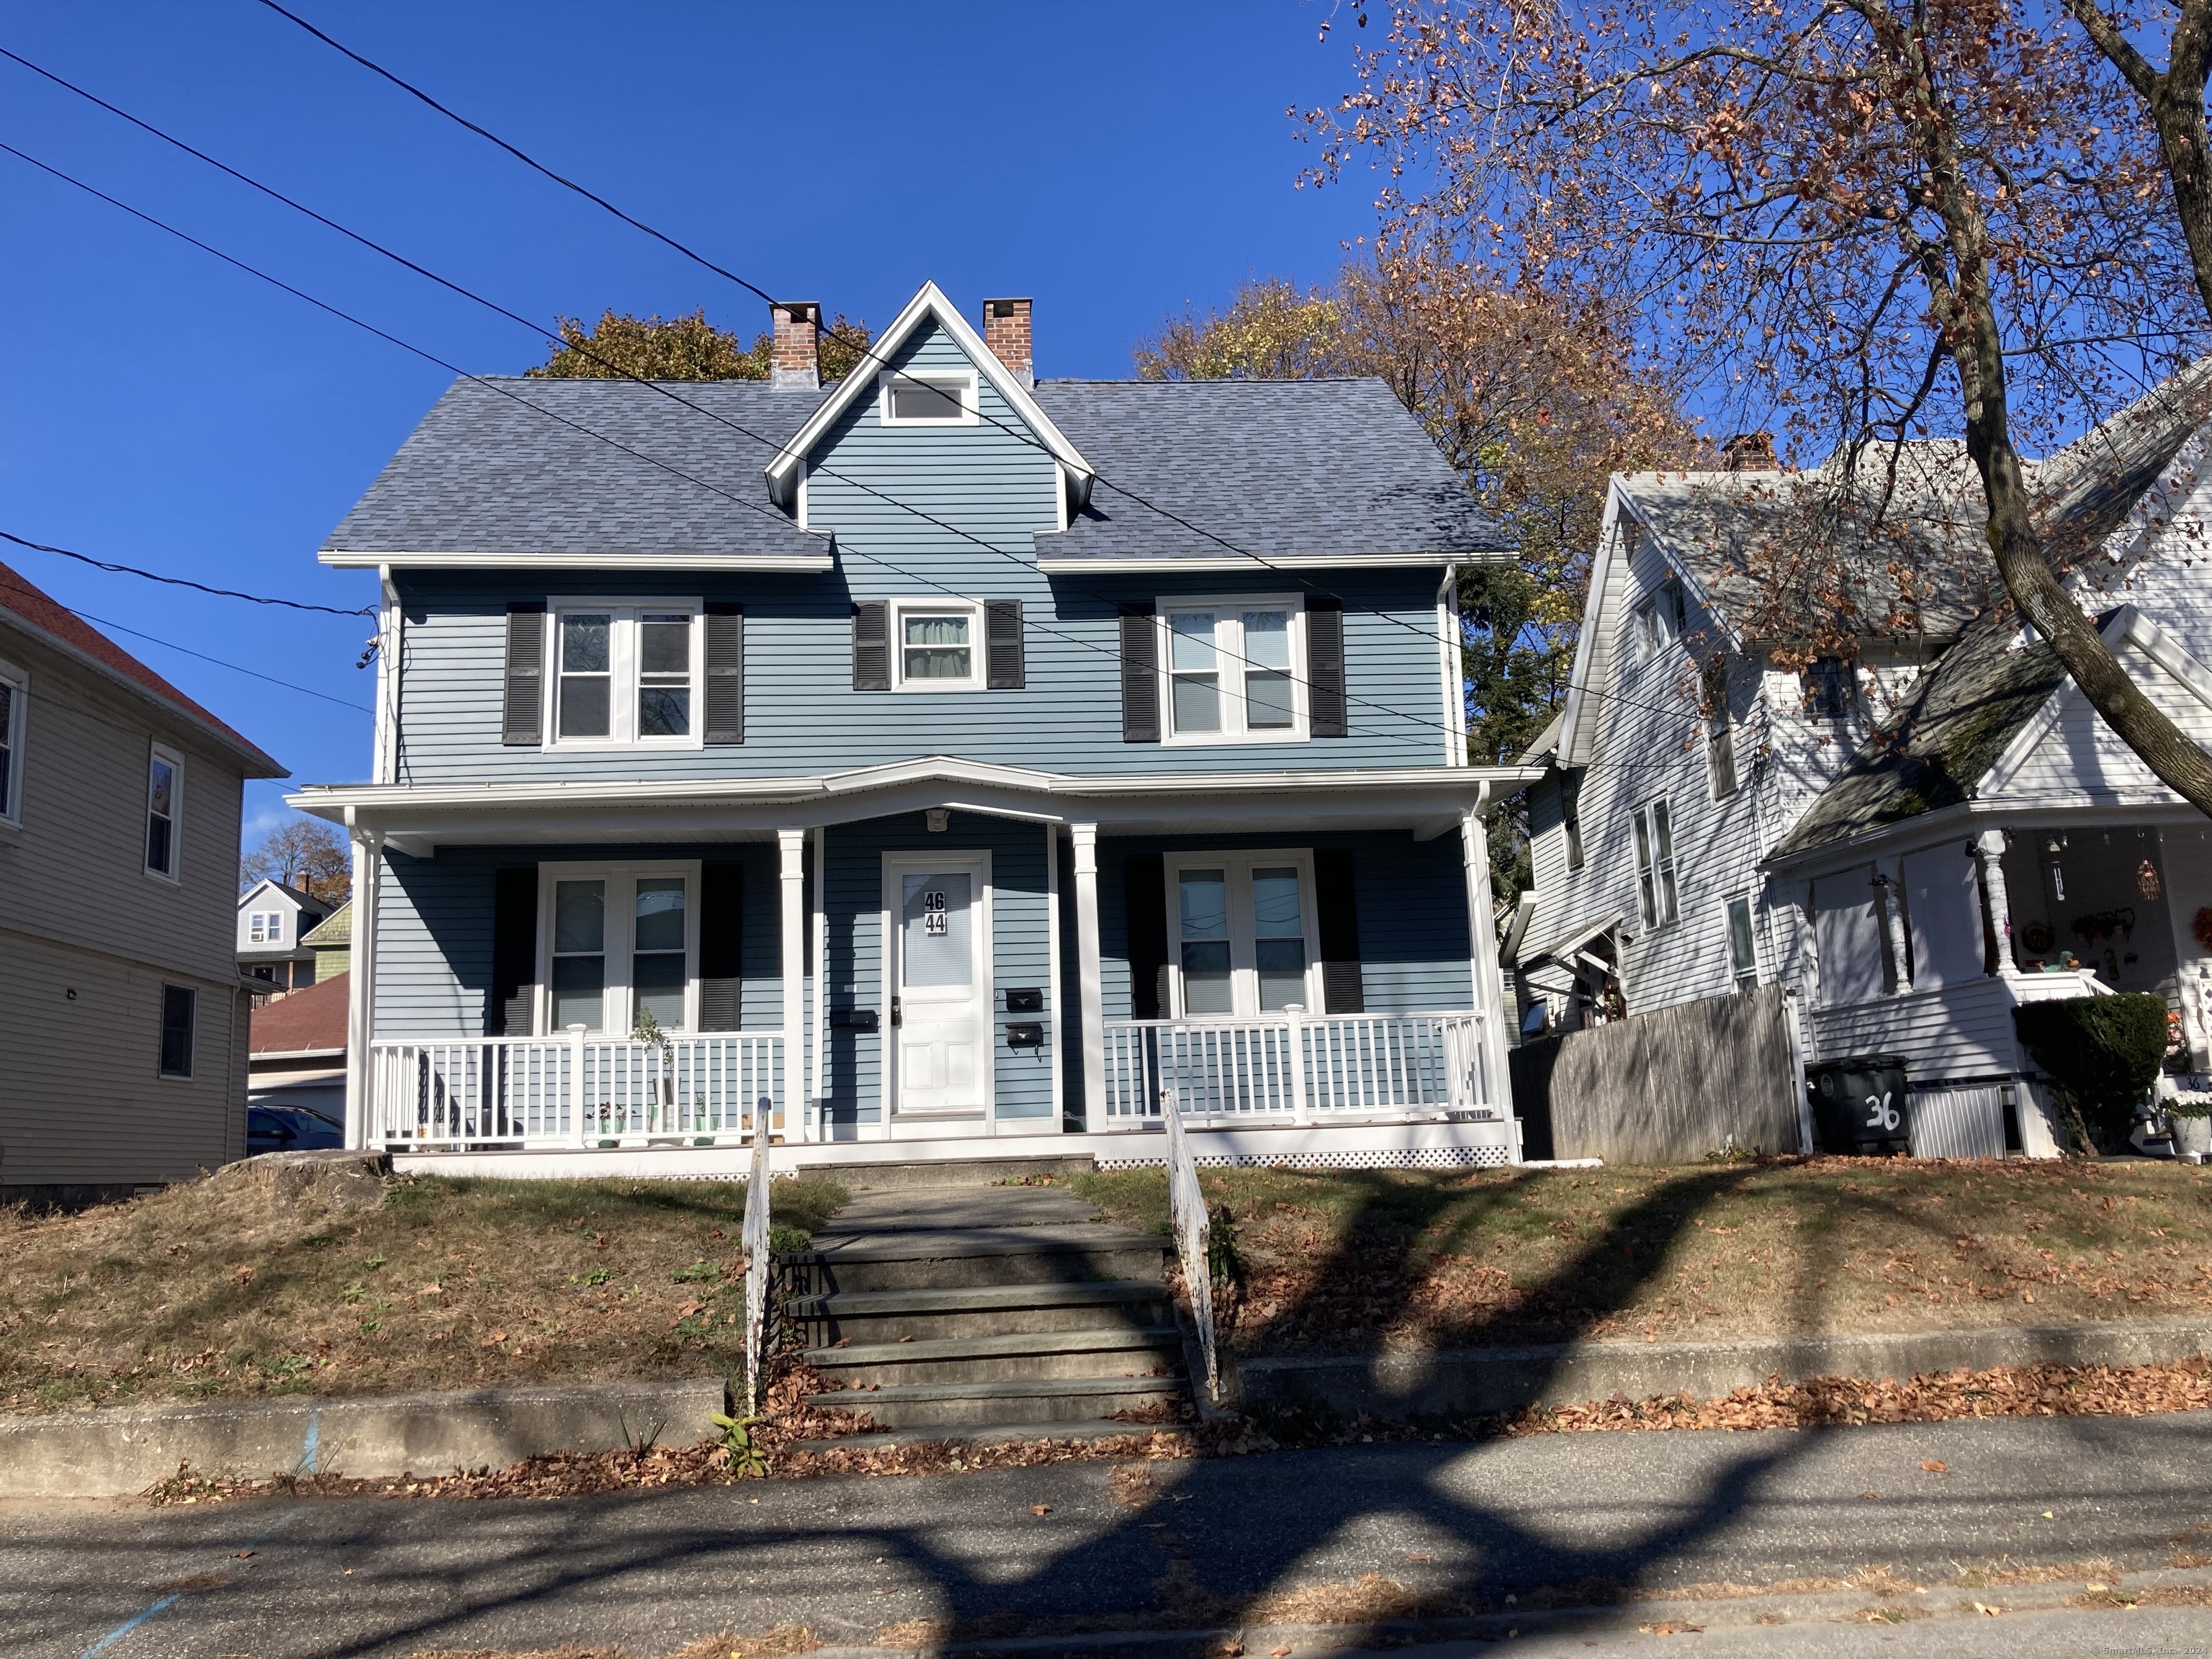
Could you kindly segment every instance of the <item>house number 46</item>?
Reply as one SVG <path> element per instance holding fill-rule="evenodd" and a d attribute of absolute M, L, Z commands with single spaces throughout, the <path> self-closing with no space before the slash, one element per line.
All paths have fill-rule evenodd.
<path fill-rule="evenodd" d="M 924 933 L 926 936 L 947 936 L 949 932 L 945 894 L 938 890 L 927 890 L 922 895 L 924 911 Z"/>

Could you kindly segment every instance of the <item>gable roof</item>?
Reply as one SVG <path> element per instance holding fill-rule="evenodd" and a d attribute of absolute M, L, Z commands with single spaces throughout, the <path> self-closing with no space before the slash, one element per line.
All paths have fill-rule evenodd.
<path fill-rule="evenodd" d="M 300 942 L 303 946 L 322 949 L 349 948 L 351 942 L 351 921 L 352 902 L 350 897 L 342 902 L 321 921 L 301 938 Z"/>
<path fill-rule="evenodd" d="M 842 414 L 860 398 L 873 394 L 884 363 L 926 324 L 933 322 L 950 334 L 962 352 L 1000 394 L 1048 453 L 1076 479 L 1087 480 L 1094 470 L 1033 398 L 1028 386 L 1005 367 L 933 281 L 927 282 L 869 348 L 870 355 L 826 395 L 766 467 L 770 491 L 779 502 L 787 505 L 793 498 L 799 466 Z"/>
<path fill-rule="evenodd" d="M 636 559 L 664 566 L 823 570 L 830 568 L 830 538 L 803 530 L 769 497 L 761 471 L 824 395 L 739 380 L 670 384 L 679 402 L 649 386 L 625 380 L 484 377 L 455 380 L 328 538 L 319 556 L 325 565 L 615 566 Z"/>
<path fill-rule="evenodd" d="M 246 777 L 289 777 L 289 771 L 249 740 L 4 563 L 0 562 L 0 614 L 58 650 L 167 709 L 243 761 Z"/>
<path fill-rule="evenodd" d="M 295 908 L 316 909 L 320 914 L 326 909 L 325 902 L 311 895 L 272 878 L 262 878 L 241 895 L 238 902 L 238 908 L 243 909 L 265 890 L 271 891 L 290 901 Z"/>
<path fill-rule="evenodd" d="M 1480 507 L 1426 432 L 1379 378 L 1334 380 L 1045 381 L 1036 398 L 1100 468 L 1087 505 L 1062 535 L 1040 543 L 1042 568 L 1073 571 L 1134 562 L 1253 569 L 1252 557 L 1343 567 L 1364 562 L 1445 562 L 1445 557 L 1510 554 L 1515 538 Z"/>
<path fill-rule="evenodd" d="M 348 1045 L 349 1001 L 349 974 L 341 973 L 269 1002 L 252 1012 L 249 1033 L 250 1054 L 342 1053 Z"/>

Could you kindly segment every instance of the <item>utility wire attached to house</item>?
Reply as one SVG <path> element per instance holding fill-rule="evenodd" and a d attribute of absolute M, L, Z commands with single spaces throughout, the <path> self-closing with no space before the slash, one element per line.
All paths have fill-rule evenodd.
<path fill-rule="evenodd" d="M 259 605 L 349 617 L 378 616 L 375 607 L 342 608 L 213 586 L 187 579 L 96 558 L 62 547 L 33 541 L 0 529 L 0 539 L 27 549 L 70 559 L 106 572 L 127 574 L 159 583 L 188 588 L 213 596 L 230 598 Z"/>

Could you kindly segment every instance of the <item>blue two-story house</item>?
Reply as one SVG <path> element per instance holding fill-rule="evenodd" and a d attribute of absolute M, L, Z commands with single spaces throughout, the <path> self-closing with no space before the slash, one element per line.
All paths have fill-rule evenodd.
<path fill-rule="evenodd" d="M 324 562 L 380 571 L 382 599 L 374 781 L 302 790 L 293 803 L 346 828 L 356 849 L 349 1136 L 453 1170 L 714 1174 L 737 1168 L 757 1109 L 812 1163 L 1095 1153 L 1102 1164 L 1157 1161 L 1160 1097 L 1173 1093 L 1210 1162 L 1471 1165 L 1515 1158 L 1481 808 L 1524 773 L 1468 765 L 1452 596 L 1455 568 L 1511 550 L 1382 383 L 1034 381 L 1028 300 L 987 301 L 981 333 L 927 285 L 842 384 L 820 384 L 813 306 L 775 307 L 775 370 L 766 383 L 465 378 L 445 393 L 329 540 Z"/>

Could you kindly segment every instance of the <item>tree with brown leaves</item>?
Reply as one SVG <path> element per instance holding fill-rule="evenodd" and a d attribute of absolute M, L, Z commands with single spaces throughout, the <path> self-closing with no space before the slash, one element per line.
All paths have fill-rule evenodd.
<path fill-rule="evenodd" d="M 595 327 L 586 327 L 580 318 L 556 317 L 556 330 L 564 343 L 543 364 L 526 372 L 533 378 L 629 378 L 674 381 L 769 379 L 772 336 L 763 331 L 746 347 L 734 331 L 717 329 L 705 319 L 703 309 L 665 319 L 655 315 L 641 319 L 608 307 Z M 841 380 L 866 354 L 872 338 L 866 325 L 840 315 L 825 326 L 820 342 L 821 371 L 825 380 Z"/>
<path fill-rule="evenodd" d="M 257 848 L 240 860 L 241 889 L 269 878 L 327 903 L 337 904 L 350 896 L 351 858 L 344 837 L 330 823 L 301 817 L 270 830 Z"/>
<path fill-rule="evenodd" d="M 1805 526 L 1882 514 L 1887 469 L 1911 438 L 1959 432 L 1981 489 L 1989 550 L 2009 596 L 2115 732 L 2185 799 L 2212 813 L 2212 760 L 2180 732 L 2122 668 L 2063 584 L 2062 562 L 2090 550 L 2048 545 L 2021 449 L 2111 410 L 2131 391 L 2196 358 L 2212 332 L 2177 196 L 2193 188 L 2170 155 L 2202 157 L 2201 53 L 2178 37 L 2172 91 L 2139 90 L 2081 21 L 2044 0 L 1660 0 L 1656 5 L 1535 0 L 1400 0 L 1381 44 L 1357 57 L 1358 90 L 1306 118 L 1323 149 L 1313 178 L 1333 181 L 1363 158 L 1382 169 L 1386 249 L 1449 246 L 1468 264 L 1553 290 L 1601 294 L 1653 350 L 1692 367 L 1739 430 L 1777 416 L 1796 453 L 1834 459 L 1805 480 Z M 2160 146 L 2159 99 L 2184 100 L 2191 74 L 2199 102 Z M 2175 395 L 2203 395 L 2193 377 Z"/>

